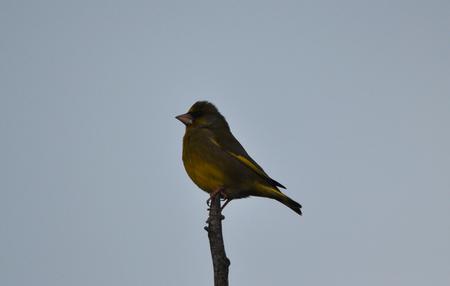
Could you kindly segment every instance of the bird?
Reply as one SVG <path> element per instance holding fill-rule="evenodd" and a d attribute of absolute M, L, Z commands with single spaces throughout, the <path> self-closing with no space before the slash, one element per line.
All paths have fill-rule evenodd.
<path fill-rule="evenodd" d="M 270 198 L 280 202 L 302 216 L 301 205 L 280 191 L 280 188 L 287 189 L 283 185 L 270 177 L 249 155 L 232 133 L 226 120 L 213 103 L 206 101 L 196 101 L 187 112 L 175 117 L 185 125 L 185 131 L 182 148 L 182 159 L 186 172 L 191 179 L 199 188 L 213 196 L 219 194 L 221 198 L 226 200 L 222 209 L 232 200 L 252 196 Z"/>

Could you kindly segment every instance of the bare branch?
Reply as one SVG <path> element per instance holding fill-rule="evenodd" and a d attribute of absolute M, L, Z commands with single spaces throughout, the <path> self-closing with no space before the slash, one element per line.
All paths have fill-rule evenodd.
<path fill-rule="evenodd" d="M 224 217 L 221 213 L 220 199 L 220 195 L 215 195 L 217 196 L 212 196 L 210 202 L 209 217 L 207 221 L 208 225 L 204 227 L 208 232 L 208 236 L 209 240 L 213 264 L 214 272 L 214 286 L 228 286 L 228 276 L 230 261 L 226 256 L 222 232 L 222 221 Z"/>

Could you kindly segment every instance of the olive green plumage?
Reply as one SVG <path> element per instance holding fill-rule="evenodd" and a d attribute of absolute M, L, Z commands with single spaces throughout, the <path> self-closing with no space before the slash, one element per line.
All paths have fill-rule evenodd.
<path fill-rule="evenodd" d="M 222 189 L 227 199 L 235 199 L 253 196 L 272 198 L 282 203 L 301 215 L 301 205 L 282 193 L 277 187 L 284 188 L 284 186 L 269 177 L 261 167 L 250 157 L 242 146 L 233 135 L 225 119 L 213 104 L 205 101 L 199 101 L 194 104 L 187 113 L 176 117 L 186 125 L 186 130 L 183 140 L 183 162 L 188 175 L 198 187 L 209 193 Z"/>

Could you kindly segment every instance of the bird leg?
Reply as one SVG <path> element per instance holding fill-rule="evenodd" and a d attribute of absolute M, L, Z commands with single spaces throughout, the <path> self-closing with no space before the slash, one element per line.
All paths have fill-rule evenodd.
<path fill-rule="evenodd" d="M 223 188 L 218 188 L 218 189 L 210 193 L 210 198 L 208 198 L 206 202 L 209 207 L 210 205 L 211 199 L 213 199 L 218 195 L 222 198 L 227 199 L 227 197 L 225 193 Z"/>
<path fill-rule="evenodd" d="M 231 202 L 232 199 L 227 198 L 225 202 L 221 207 L 221 212 L 229 202 Z"/>

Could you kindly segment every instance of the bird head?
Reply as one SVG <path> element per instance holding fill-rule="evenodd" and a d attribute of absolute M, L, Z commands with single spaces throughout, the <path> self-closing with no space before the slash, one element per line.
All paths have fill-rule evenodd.
<path fill-rule="evenodd" d="M 174 117 L 181 121 L 188 128 L 219 128 L 224 127 L 229 128 L 227 123 L 224 117 L 220 113 L 216 107 L 211 103 L 207 101 L 198 101 L 191 107 L 187 113 Z"/>

